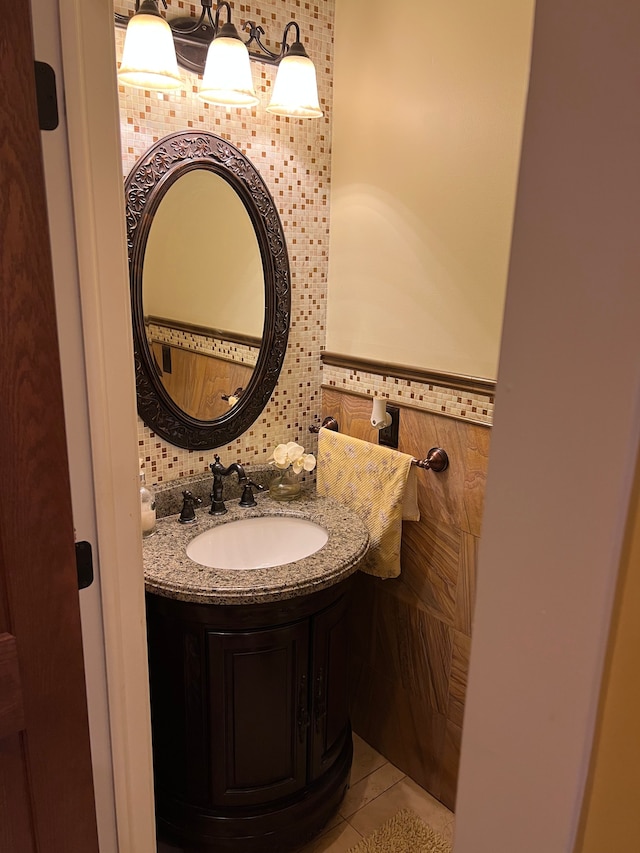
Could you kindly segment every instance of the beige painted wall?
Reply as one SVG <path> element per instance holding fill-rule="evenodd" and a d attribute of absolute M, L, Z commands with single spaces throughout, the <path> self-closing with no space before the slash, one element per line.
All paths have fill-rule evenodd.
<path fill-rule="evenodd" d="M 157 209 L 150 231 L 145 254 L 143 284 L 144 313 L 187 323 L 261 337 L 264 323 L 264 282 L 260 252 L 254 229 L 246 209 L 234 189 L 214 172 L 199 169 L 188 172 L 171 186 Z"/>
<path fill-rule="evenodd" d="M 457 3 L 398 1 L 391 6 L 381 0 L 336 0 L 334 110 L 327 350 L 389 362 L 492 378 L 496 375 L 532 34 L 533 0 L 461 0 Z"/>
<path fill-rule="evenodd" d="M 638 679 L 640 648 L 640 461 L 637 466 L 634 493 L 630 514 L 627 546 L 623 554 L 619 598 L 612 630 L 610 657 L 602 693 L 600 723 L 595 743 L 590 784 L 583 805 L 583 830 L 575 853 L 622 853 L 640 849 L 640 815 L 637 808 L 640 795 L 640 683 Z"/>

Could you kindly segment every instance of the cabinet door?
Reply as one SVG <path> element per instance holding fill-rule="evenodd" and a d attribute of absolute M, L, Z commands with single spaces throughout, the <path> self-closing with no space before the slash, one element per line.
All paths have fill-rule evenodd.
<path fill-rule="evenodd" d="M 306 782 L 306 746 L 309 722 L 308 685 L 309 624 L 306 620 L 289 626 L 261 631 L 208 633 L 210 680 L 212 792 L 214 805 L 247 805 L 268 802 L 299 790 Z"/>
<path fill-rule="evenodd" d="M 205 634 L 198 626 L 157 612 L 153 596 L 147 596 L 147 622 L 155 787 L 156 797 L 176 798 L 205 806 L 210 800 L 208 757 L 202 745 L 207 743 L 207 712 Z"/>
<path fill-rule="evenodd" d="M 312 702 L 309 781 L 316 779 L 336 761 L 350 733 L 348 698 L 348 637 L 346 617 L 347 611 L 347 597 L 343 596 L 333 605 L 313 619 Z"/>

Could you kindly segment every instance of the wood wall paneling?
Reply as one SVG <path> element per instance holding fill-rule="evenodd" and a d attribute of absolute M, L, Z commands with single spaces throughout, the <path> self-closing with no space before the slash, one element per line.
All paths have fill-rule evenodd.
<path fill-rule="evenodd" d="M 337 418 L 341 432 L 345 432 L 354 437 L 368 441 L 377 442 L 377 431 L 371 425 L 370 421 L 372 409 L 372 401 L 367 399 L 342 393 L 336 390 L 322 389 L 322 418 L 331 415 Z"/>
<path fill-rule="evenodd" d="M 449 467 L 439 475 L 435 475 L 431 472 L 419 472 L 423 475 L 418 477 L 418 492 L 422 517 L 458 529 L 466 529 L 466 513 L 464 508 L 463 491 L 464 486 L 463 451 L 460 437 L 455 420 L 419 410 L 403 408 L 400 413 L 399 450 L 424 459 L 430 447 L 440 446 L 447 452 L 450 462 Z"/>
<path fill-rule="evenodd" d="M 454 627 L 470 638 L 471 633 L 473 614 L 475 604 L 476 586 L 476 572 L 479 538 L 463 532 L 461 540 L 460 559 L 456 591 L 456 605 Z"/>
<path fill-rule="evenodd" d="M 461 421 L 456 421 L 458 431 L 462 438 L 461 444 L 464 455 L 463 461 L 464 475 L 463 498 L 467 520 L 467 525 L 463 530 L 479 538 L 481 531 L 488 464 L 491 432 L 489 428 L 473 424 L 466 424 Z"/>
<path fill-rule="evenodd" d="M 421 509 L 421 522 L 404 522 L 401 556 L 402 571 L 401 575 L 402 583 L 408 587 L 427 610 L 450 626 L 454 624 L 456 604 L 456 590 L 460 561 L 461 539 L 460 531 L 444 523 L 438 524 L 425 517 Z M 425 473 L 419 472 L 418 477 L 425 480 Z"/>
<path fill-rule="evenodd" d="M 357 576 L 351 619 L 352 681 L 352 718 L 355 731 L 434 796 L 453 809 L 455 800 L 475 594 L 476 565 L 489 451 L 490 429 L 476 424 L 400 406 L 399 450 L 423 459 L 432 446 L 443 446 L 450 458 L 449 470 L 439 474 L 428 471 L 417 471 L 421 521 L 403 524 L 402 571 L 398 579 L 382 580 L 363 574 Z M 341 432 L 376 443 L 379 435 L 370 425 L 371 399 L 333 389 L 323 388 L 322 416 L 333 415 L 339 422 Z"/>
<path fill-rule="evenodd" d="M 467 683 L 471 643 L 471 639 L 460 632 L 453 631 L 452 655 L 450 674 L 448 686 L 449 690 L 447 710 L 447 719 L 462 728 L 463 720 L 464 706 Z"/>
<path fill-rule="evenodd" d="M 152 346 L 157 365 L 163 365 L 162 348 L 168 345 L 171 353 L 171 372 L 162 372 L 162 383 L 170 396 L 182 410 L 191 416 L 200 420 L 211 420 L 222 416 L 229 411 L 229 402 L 222 399 L 222 395 L 230 395 L 239 387 L 246 388 L 255 369 L 250 365 L 211 356 L 155 341 Z"/>
<path fill-rule="evenodd" d="M 462 728 L 448 719 L 445 728 L 442 751 L 440 761 L 440 775 L 439 779 L 440 785 L 439 799 L 446 804 L 451 804 L 451 809 L 455 803 L 460 757 L 462 733 Z"/>
<path fill-rule="evenodd" d="M 421 607 L 409 590 L 398 580 L 379 580 L 375 581 L 375 592 L 378 603 L 373 629 L 376 639 L 374 650 L 376 667 L 420 699 L 421 703 L 441 713 L 446 713 L 448 698 L 449 670 L 452 651 L 452 632 L 444 622 L 434 617 Z"/>
<path fill-rule="evenodd" d="M 353 682 L 352 717 L 355 731 L 396 766 L 400 768 L 434 796 L 440 798 L 442 773 L 441 768 L 446 722 L 445 715 L 432 711 L 420 701 L 419 697 L 404 688 L 398 681 L 388 677 L 376 667 L 365 663 L 352 669 Z"/>

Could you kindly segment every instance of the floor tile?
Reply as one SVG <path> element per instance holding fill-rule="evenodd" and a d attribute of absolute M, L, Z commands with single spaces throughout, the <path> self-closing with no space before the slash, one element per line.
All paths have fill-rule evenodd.
<path fill-rule="evenodd" d="M 340 813 L 344 818 L 348 818 L 368 803 L 376 798 L 404 777 L 403 772 L 390 763 L 385 764 L 349 788 L 339 809 Z"/>
<path fill-rule="evenodd" d="M 299 851 L 299 853 L 346 853 L 349 849 L 358 844 L 362 837 L 358 831 L 353 828 L 350 824 L 342 820 L 340 824 L 312 841 Z"/>
<path fill-rule="evenodd" d="M 387 763 L 387 759 L 383 756 L 356 734 L 354 732 L 353 737 L 353 746 L 354 750 L 350 781 L 351 786 L 355 785 L 359 781 L 382 766 Z"/>
<path fill-rule="evenodd" d="M 444 806 L 427 793 L 407 776 L 375 798 L 349 818 L 349 823 L 365 837 L 370 834 L 402 808 L 411 808 L 433 830 L 450 839 L 453 831 L 453 814 Z"/>

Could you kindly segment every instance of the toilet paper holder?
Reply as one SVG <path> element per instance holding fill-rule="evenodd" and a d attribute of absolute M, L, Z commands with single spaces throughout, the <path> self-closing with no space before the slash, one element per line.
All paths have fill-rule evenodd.
<path fill-rule="evenodd" d="M 425 470 L 431 470 L 437 473 L 442 472 L 448 468 L 449 464 L 449 460 L 448 455 L 444 449 L 437 447 L 433 447 L 428 452 L 425 458 L 421 460 L 417 459 L 412 459 L 412 465 Z M 339 425 L 337 420 L 332 416 L 326 416 L 320 425 L 309 425 L 309 432 L 318 434 L 321 428 L 325 428 L 339 433 Z"/>

